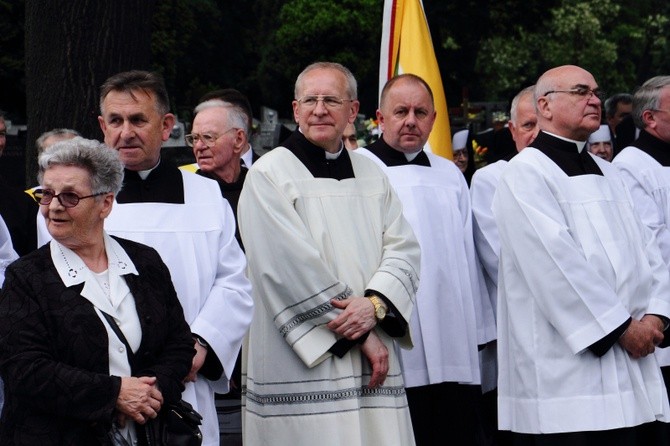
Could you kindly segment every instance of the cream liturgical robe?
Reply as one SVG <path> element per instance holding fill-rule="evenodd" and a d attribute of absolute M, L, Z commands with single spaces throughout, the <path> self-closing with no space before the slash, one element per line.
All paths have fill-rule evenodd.
<path fill-rule="evenodd" d="M 389 372 L 383 387 L 368 389 L 371 367 L 356 344 L 340 358 L 328 351 L 339 338 L 324 325 L 341 313 L 330 305 L 330 300 L 363 295 L 366 289 L 373 289 L 384 295 L 406 320 L 410 320 L 419 273 L 419 246 L 402 213 L 401 204 L 382 171 L 370 160 L 355 153 L 349 153 L 355 179 L 315 178 L 301 161 L 286 147 L 278 147 L 260 158 L 249 171 L 240 200 L 238 215 L 256 301 L 254 317 L 243 357 L 243 380 L 245 384 L 243 431 L 245 445 L 402 445 L 414 445 L 412 429 L 399 362 L 393 348 L 393 339 L 378 327 L 374 329 L 389 350 Z M 398 341 L 405 347 L 412 347 L 409 332 Z"/>
<path fill-rule="evenodd" d="M 420 242 L 422 267 L 416 307 L 410 322 L 414 344 L 414 349 L 400 351 L 403 373 L 407 388 L 447 382 L 479 385 L 481 381 L 478 358 L 478 346 L 495 339 L 495 323 L 493 313 L 474 248 L 469 190 L 464 177 L 452 162 L 431 153 L 426 153 L 430 166 L 407 164 L 388 167 L 368 149 L 361 149 L 356 152 L 368 156 L 380 165 L 389 178 L 403 205 L 403 213 Z"/>
<path fill-rule="evenodd" d="M 650 232 L 642 224 L 631 206 L 629 194 L 615 167 L 590 155 L 604 175 L 586 174 L 569 176 L 553 161 L 538 149 L 529 147 L 510 161 L 500 180 L 494 200 L 494 213 L 499 230 L 501 247 L 498 295 L 499 405 L 499 429 L 531 434 L 609 430 L 635 426 L 657 420 L 670 422 L 670 409 L 659 366 L 654 354 L 634 360 L 617 341 L 599 358 L 588 348 L 624 324 L 631 317 L 639 319 L 646 313 L 670 316 L 670 277 Z M 534 143 L 554 138 L 541 133 Z"/>
<path fill-rule="evenodd" d="M 616 156 L 613 163 L 619 170 L 632 195 L 635 209 L 643 221 L 655 234 L 664 260 L 670 266 L 670 200 L 670 167 L 667 163 L 670 156 L 670 145 L 661 141 L 643 131 L 636 143 L 648 149 L 644 151 L 634 146 L 627 147 Z M 657 349 L 656 354 L 662 367 L 670 366 L 670 348 Z M 665 166 L 656 160 L 653 155 L 657 156 L 666 162 Z"/>

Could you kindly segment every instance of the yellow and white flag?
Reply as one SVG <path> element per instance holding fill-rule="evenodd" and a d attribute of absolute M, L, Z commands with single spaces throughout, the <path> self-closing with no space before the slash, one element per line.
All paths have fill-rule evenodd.
<path fill-rule="evenodd" d="M 421 0 L 385 0 L 381 48 L 379 83 L 379 94 L 388 80 L 398 74 L 409 73 L 417 75 L 424 79 L 430 86 L 434 96 L 437 118 L 427 144 L 427 151 L 452 159 L 451 134 L 446 99 L 428 25 Z"/>

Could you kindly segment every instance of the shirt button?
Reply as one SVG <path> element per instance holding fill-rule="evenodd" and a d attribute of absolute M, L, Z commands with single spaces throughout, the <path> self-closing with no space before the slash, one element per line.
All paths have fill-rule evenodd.
<path fill-rule="evenodd" d="M 119 347 L 119 349 L 118 349 L 120 353 L 123 353 L 125 351 L 124 347 Z"/>

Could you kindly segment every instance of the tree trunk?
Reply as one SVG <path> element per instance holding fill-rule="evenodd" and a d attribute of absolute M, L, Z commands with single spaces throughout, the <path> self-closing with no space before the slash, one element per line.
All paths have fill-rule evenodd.
<path fill-rule="evenodd" d="M 148 69 L 150 65 L 151 47 L 151 22 L 154 5 L 154 0 L 25 0 L 25 53 L 27 109 L 26 180 L 29 185 L 35 185 L 36 161 L 35 139 L 43 132 L 60 127 L 76 129 L 86 138 L 101 139 L 102 135 L 97 120 L 99 113 L 99 87 L 110 75 L 132 69 Z"/>

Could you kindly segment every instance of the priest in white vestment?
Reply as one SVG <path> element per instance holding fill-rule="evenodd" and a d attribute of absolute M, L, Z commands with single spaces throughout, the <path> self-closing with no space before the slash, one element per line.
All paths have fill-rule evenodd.
<path fill-rule="evenodd" d="M 590 73 L 576 66 L 561 66 L 548 71 L 536 82 L 535 95 L 540 132 L 532 145 L 511 160 L 502 175 L 492 205 L 501 240 L 498 292 L 499 428 L 511 431 L 516 445 L 619 444 L 623 445 L 666 444 L 670 407 L 657 359 L 652 353 L 663 340 L 670 312 L 670 277 L 653 236 L 637 217 L 625 186 L 616 168 L 585 150 L 586 139 L 600 124 L 601 105 L 598 86 Z"/>
<path fill-rule="evenodd" d="M 338 64 L 321 62 L 308 66 L 296 80 L 294 115 L 299 128 L 283 144 L 264 155 L 250 169 L 240 199 L 238 214 L 241 234 L 246 249 L 256 305 L 248 340 L 243 351 L 243 439 L 246 446 L 266 444 L 323 446 L 414 445 L 414 441 L 403 380 L 394 345 L 394 338 L 406 349 L 412 345 L 408 323 L 412 314 L 419 277 L 420 250 L 411 228 L 402 215 L 402 206 L 382 170 L 370 159 L 344 149 L 341 139 L 345 126 L 355 119 L 359 105 L 356 99 L 356 82 L 349 70 Z"/>
<path fill-rule="evenodd" d="M 111 76 L 101 88 L 101 114 L 99 120 L 107 145 L 118 150 L 125 167 L 124 186 L 104 227 L 108 233 L 143 243 L 155 248 L 168 267 L 178 296 L 193 335 L 196 352 L 190 373 L 185 377 L 186 387 L 183 396 L 203 417 L 203 446 L 218 446 L 220 442 L 219 425 L 214 400 L 214 393 L 227 393 L 234 365 L 253 313 L 250 284 L 245 275 L 246 260 L 235 238 L 235 221 L 230 207 L 222 197 L 216 182 L 179 169 L 160 157 L 161 143 L 168 138 L 174 122 L 163 81 L 156 73 L 132 71 Z"/>
<path fill-rule="evenodd" d="M 403 212 L 420 242 L 422 267 L 416 308 L 410 321 L 414 344 L 414 349 L 399 351 L 417 445 L 443 445 L 446 438 L 435 435 L 434 426 L 440 425 L 454 444 L 476 444 L 482 430 L 481 384 L 478 349 L 495 339 L 495 322 L 492 308 L 475 253 L 469 192 L 465 178 L 453 162 L 423 150 L 436 118 L 432 92 L 424 80 L 412 74 L 403 74 L 389 80 L 382 90 L 377 117 L 383 132 L 380 139 L 367 148 L 358 152 L 371 158 L 384 170 L 403 204 Z"/>
<path fill-rule="evenodd" d="M 670 266 L 670 192 L 670 76 L 657 76 L 644 83 L 636 92 L 633 98 L 633 118 L 640 131 L 639 137 L 628 147 L 621 151 L 614 159 L 614 165 L 618 167 L 631 193 L 635 209 L 639 214 L 642 220 L 655 234 L 665 263 Z M 655 352 L 661 366 L 667 388 L 670 387 L 670 348 L 660 348 Z"/>
<path fill-rule="evenodd" d="M 470 187 L 472 207 L 474 240 L 478 258 L 481 263 L 486 287 L 495 314 L 497 303 L 498 270 L 499 256 L 499 238 L 492 207 L 494 194 L 500 177 L 511 156 L 478 169 L 473 175 Z M 516 147 L 517 153 L 530 145 L 538 133 L 536 109 L 533 98 L 534 86 L 529 86 L 520 91 L 513 99 L 510 106 L 510 119 L 508 126 Z M 498 438 L 501 434 L 497 430 L 497 381 L 498 377 L 497 356 L 497 343 L 490 343 L 480 351 L 484 413 L 487 424 L 492 426 L 493 436 Z"/>

